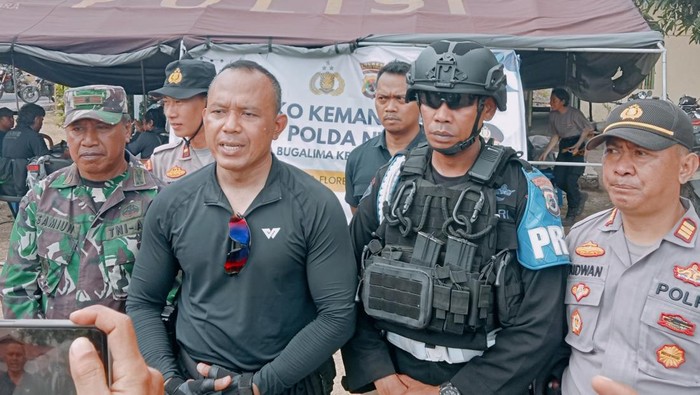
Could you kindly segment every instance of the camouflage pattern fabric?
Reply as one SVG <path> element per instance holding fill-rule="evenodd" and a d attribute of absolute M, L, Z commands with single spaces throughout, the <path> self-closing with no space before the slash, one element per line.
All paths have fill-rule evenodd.
<path fill-rule="evenodd" d="M 64 127 L 75 121 L 82 119 L 96 119 L 111 125 L 115 125 L 120 122 L 125 114 L 128 114 L 127 96 L 123 88 L 118 86 L 102 85 L 91 85 L 67 89 L 64 95 L 65 113 Z"/>
<path fill-rule="evenodd" d="M 123 312 L 135 256 L 140 247 L 142 223 L 146 210 L 162 185 L 135 158 L 130 157 L 128 170 L 105 183 L 103 187 L 91 187 L 82 183 L 75 164 L 55 172 L 35 186 L 23 199 L 11 235 L 7 261 L 0 275 L 0 292 L 5 318 L 37 318 L 66 319 L 72 311 L 94 304 L 101 304 Z"/>

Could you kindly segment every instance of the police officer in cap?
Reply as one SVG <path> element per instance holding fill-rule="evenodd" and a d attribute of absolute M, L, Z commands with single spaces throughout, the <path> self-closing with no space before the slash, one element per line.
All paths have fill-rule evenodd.
<path fill-rule="evenodd" d="M 157 177 L 166 183 L 171 183 L 187 175 L 212 162 L 213 158 L 206 144 L 206 139 L 203 130 L 202 112 L 206 106 L 208 88 L 216 73 L 215 67 L 209 62 L 187 59 L 171 62 L 165 69 L 166 79 L 162 88 L 149 92 L 150 95 L 162 100 L 164 112 L 171 128 L 176 136 L 180 138 L 177 142 L 163 145 L 155 148 L 151 157 L 146 166 Z"/>
<path fill-rule="evenodd" d="M 566 296 L 569 329 L 565 340 L 571 348 L 569 364 L 563 376 L 562 393 L 569 395 L 588 394 L 593 377 L 600 374 L 634 388 L 642 394 L 670 394 L 687 395 L 700 393 L 700 334 L 696 328 L 700 320 L 700 276 L 698 227 L 700 218 L 689 200 L 680 197 L 681 186 L 698 170 L 698 155 L 691 151 L 694 145 L 693 129 L 690 118 L 677 106 L 665 100 L 644 99 L 627 102 L 612 111 L 602 134 L 589 141 L 586 148 L 590 150 L 604 143 L 602 163 L 603 184 L 614 207 L 595 214 L 574 225 L 566 239 L 572 262 Z"/>
<path fill-rule="evenodd" d="M 398 155 L 377 173 L 369 194 L 361 200 L 350 227 L 356 256 L 362 268 L 362 284 L 358 294 L 362 304 L 355 335 L 343 350 L 347 389 L 358 392 L 374 389 L 380 394 L 524 394 L 562 337 L 564 282 L 568 260 L 557 202 L 550 182 L 541 173 L 520 159 L 511 148 L 493 145 L 480 138 L 481 125 L 506 108 L 506 75 L 493 53 L 477 43 L 439 41 L 422 51 L 408 75 L 407 100 L 418 101 L 427 141 L 405 155 Z"/>

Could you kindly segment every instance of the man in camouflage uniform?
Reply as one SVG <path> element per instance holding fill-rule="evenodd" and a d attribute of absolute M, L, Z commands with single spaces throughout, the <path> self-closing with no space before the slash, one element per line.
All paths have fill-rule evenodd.
<path fill-rule="evenodd" d="M 0 292 L 5 318 L 44 318 L 65 319 L 73 311 L 89 305 L 100 304 L 123 311 L 135 255 L 140 246 L 142 220 L 146 210 L 162 184 L 124 149 L 129 135 L 126 94 L 121 87 L 96 85 L 66 90 L 65 96 L 66 116 L 64 125 L 71 156 L 75 163 L 50 175 L 30 190 L 21 202 L 20 209 L 10 237 L 8 259 L 0 275 Z"/>
<path fill-rule="evenodd" d="M 146 162 L 146 167 L 157 177 L 165 183 L 171 183 L 213 162 L 213 158 L 207 146 L 203 127 L 202 114 L 207 102 L 207 92 L 210 84 L 216 74 L 216 70 L 212 63 L 198 60 L 185 59 L 172 62 L 165 69 L 166 79 L 162 88 L 149 92 L 150 95 L 162 100 L 165 115 L 171 128 L 179 140 L 173 143 L 163 145 L 155 148 L 150 160 Z"/>

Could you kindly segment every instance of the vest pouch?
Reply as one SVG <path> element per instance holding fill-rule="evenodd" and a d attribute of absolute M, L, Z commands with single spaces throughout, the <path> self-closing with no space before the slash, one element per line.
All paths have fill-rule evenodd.
<path fill-rule="evenodd" d="M 367 260 L 368 265 L 363 276 L 362 302 L 366 312 L 371 317 L 415 329 L 423 329 L 427 327 L 431 318 L 433 295 L 433 279 L 429 268 L 419 267 L 402 262 L 388 259 L 378 256 L 374 256 Z"/>
<path fill-rule="evenodd" d="M 513 262 L 510 255 L 508 254 L 497 263 L 499 267 L 495 287 L 497 314 L 501 327 L 508 327 L 513 325 L 516 318 L 523 299 L 523 288 L 521 272 L 521 267 L 517 262 Z"/>

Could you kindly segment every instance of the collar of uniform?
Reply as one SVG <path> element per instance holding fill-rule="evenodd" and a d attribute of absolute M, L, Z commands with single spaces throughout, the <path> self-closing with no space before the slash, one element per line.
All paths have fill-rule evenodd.
<path fill-rule="evenodd" d="M 381 148 L 388 151 L 386 143 L 386 130 L 383 130 L 374 143 L 373 146 L 377 148 Z"/>
<path fill-rule="evenodd" d="M 282 195 L 279 179 L 280 172 L 282 165 L 275 155 L 271 153 L 272 157 L 272 161 L 271 168 L 264 186 L 261 191 L 251 204 L 247 211 L 248 213 L 257 206 L 262 205 L 281 199 Z M 217 205 L 231 210 L 228 200 L 218 182 L 216 178 L 216 163 L 207 166 L 207 170 L 202 170 L 209 172 L 208 179 L 210 180 L 205 185 L 203 189 L 203 200 L 206 205 Z"/>
<path fill-rule="evenodd" d="M 128 163 L 129 175 L 122 185 L 122 190 L 127 191 L 142 190 L 157 189 L 159 186 L 158 182 L 143 166 L 138 159 L 125 151 L 125 158 Z M 68 167 L 64 177 L 57 177 L 50 185 L 50 187 L 58 189 L 75 187 L 81 184 L 81 180 L 77 166 L 74 162 L 72 165 Z"/>
<path fill-rule="evenodd" d="M 424 130 L 422 124 L 420 127 L 420 131 L 408 145 L 404 151 L 409 151 L 414 148 L 419 144 L 424 141 L 426 141 Z M 381 148 L 388 151 L 386 140 L 386 130 L 383 130 L 382 133 L 373 145 L 374 147 Z"/>
<path fill-rule="evenodd" d="M 419 132 L 409 144 L 406 148 L 406 151 L 409 151 L 414 148 L 419 144 L 425 141 L 426 141 L 424 130 L 422 125 L 420 125 L 420 129 Z"/>
<path fill-rule="evenodd" d="M 128 152 L 124 155 L 127 157 L 129 170 L 129 176 L 123 183 L 122 187 L 123 191 L 132 191 L 157 189 L 161 186 L 161 182 L 148 171 L 141 162 Z"/>
<path fill-rule="evenodd" d="M 698 216 L 689 200 L 685 198 L 681 197 L 681 201 L 686 210 L 685 214 L 663 238 L 663 240 L 688 248 L 694 247 L 697 236 L 697 228 L 700 223 Z M 604 219 L 604 222 L 599 226 L 599 230 L 605 232 L 614 232 L 622 230 L 622 217 L 617 208 L 613 208 L 610 212 Z"/>

